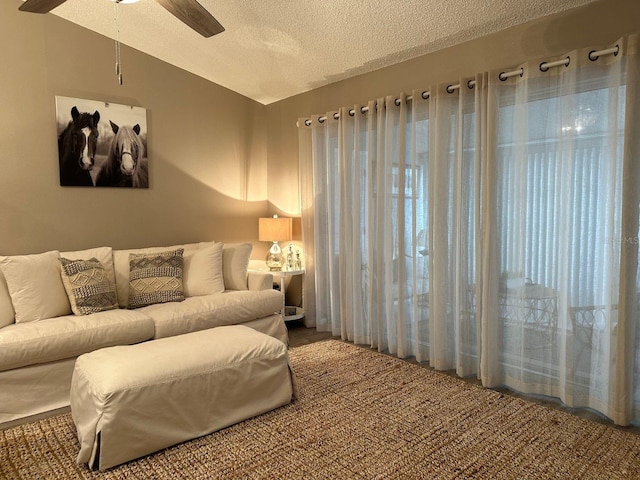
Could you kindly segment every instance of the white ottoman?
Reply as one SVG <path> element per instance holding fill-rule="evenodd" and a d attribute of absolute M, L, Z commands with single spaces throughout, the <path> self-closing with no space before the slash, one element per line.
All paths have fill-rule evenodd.
<path fill-rule="evenodd" d="M 77 461 L 102 470 L 187 440 L 202 436 L 289 403 L 294 395 L 295 378 L 289 364 L 286 346 L 280 341 L 245 326 L 225 326 L 128 346 L 109 347 L 82 355 L 76 361 L 70 393 L 71 409 L 80 444 L 80 450 Z"/>

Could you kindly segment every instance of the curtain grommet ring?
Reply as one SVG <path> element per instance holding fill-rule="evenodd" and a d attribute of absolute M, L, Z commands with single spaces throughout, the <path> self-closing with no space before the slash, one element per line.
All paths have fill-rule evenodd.
<path fill-rule="evenodd" d="M 321 116 L 319 119 L 318 117 L 318 121 L 320 124 L 325 123 L 323 122 L 327 119 L 323 119 Z"/>
<path fill-rule="evenodd" d="M 348 112 L 349 116 L 354 117 L 355 115 L 355 111 L 354 109 L 350 109 Z"/>
<path fill-rule="evenodd" d="M 334 120 L 339 120 L 340 116 L 340 114 L 339 113 L 335 113 L 332 115 Z"/>
<path fill-rule="evenodd" d="M 571 63 L 571 59 L 570 56 L 567 56 L 566 59 L 565 68 L 569 67 L 570 63 Z"/>
<path fill-rule="evenodd" d="M 400 98 L 396 98 L 394 101 L 394 103 L 396 106 L 400 106 L 401 104 L 401 102 Z"/>
<path fill-rule="evenodd" d="M 306 126 L 310 126 L 312 125 L 312 121 L 310 119 L 306 119 L 304 122 L 304 123 Z"/>
<path fill-rule="evenodd" d="M 467 85 L 467 86 L 469 89 L 473 89 L 474 88 L 476 83 L 475 80 L 468 80 Z"/>
<path fill-rule="evenodd" d="M 617 57 L 620 52 L 620 47 L 618 43 L 614 47 L 607 49 L 597 51 L 595 50 L 591 50 L 588 55 L 589 60 L 594 61 L 598 60 L 602 55 L 613 54 L 614 57 Z"/>
<path fill-rule="evenodd" d="M 368 108 L 364 106 L 363 106 L 359 108 L 361 109 L 360 110 L 361 114 L 366 114 L 366 113 L 368 110 Z"/>
<path fill-rule="evenodd" d="M 421 97 L 426 100 L 427 99 L 429 98 L 429 92 L 425 91 L 424 90 L 421 94 Z"/>
<path fill-rule="evenodd" d="M 547 62 L 541 62 L 539 66 L 539 70 L 543 72 L 547 72 L 549 69 L 550 68 L 546 66 Z"/>
<path fill-rule="evenodd" d="M 509 77 L 506 76 L 506 72 L 501 72 L 498 76 L 499 80 L 505 82 Z"/>
<path fill-rule="evenodd" d="M 449 84 L 446 88 L 446 92 L 450 94 L 454 93 L 455 89 L 454 90 L 453 85 Z"/>

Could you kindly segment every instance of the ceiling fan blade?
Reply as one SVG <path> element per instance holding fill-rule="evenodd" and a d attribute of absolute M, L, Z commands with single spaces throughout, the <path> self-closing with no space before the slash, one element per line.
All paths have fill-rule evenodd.
<path fill-rule="evenodd" d="M 195 0 L 155 0 L 171 13 L 188 26 L 205 37 L 210 37 L 224 31 L 224 27 L 201 5 Z"/>
<path fill-rule="evenodd" d="M 47 13 L 58 6 L 65 2 L 67 0 L 26 0 L 19 8 L 20 12 L 21 11 L 33 13 Z"/>

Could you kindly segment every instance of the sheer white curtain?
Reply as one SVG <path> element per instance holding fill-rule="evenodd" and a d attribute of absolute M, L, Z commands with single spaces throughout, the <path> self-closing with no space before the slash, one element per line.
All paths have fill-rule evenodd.
<path fill-rule="evenodd" d="M 429 275 L 430 279 L 429 303 L 430 309 L 428 321 L 431 344 L 429 363 L 438 370 L 455 369 L 459 376 L 477 375 L 479 358 L 479 317 L 476 313 L 477 293 L 481 291 L 477 278 L 481 238 L 481 175 L 482 149 L 478 140 L 482 137 L 483 113 L 486 109 L 486 75 L 479 75 L 473 79 L 463 79 L 453 88 L 451 84 L 430 87 L 429 114 L 430 121 L 429 136 L 421 140 L 429 145 L 428 182 L 429 229 L 430 233 Z"/>
<path fill-rule="evenodd" d="M 595 408 L 621 425 L 640 418 L 640 336 L 638 330 L 638 225 L 640 194 L 640 143 L 637 36 L 619 40 L 617 55 L 609 53 L 590 58 L 590 49 L 567 53 L 567 65 L 542 66 L 540 61 L 526 63 L 503 76 L 503 72 L 482 73 L 449 85 L 435 85 L 412 94 L 411 102 L 404 97 L 380 99 L 320 117 L 299 121 L 301 176 L 305 244 L 314 254 L 315 308 L 317 327 L 345 339 L 429 363 L 437 369 L 455 369 L 460 376 L 477 375 L 487 387 L 506 385 L 522 392 L 551 395 L 572 406 Z"/>
<path fill-rule="evenodd" d="M 486 230 L 483 247 L 483 309 L 482 314 L 483 352 L 494 352 L 483 358 L 481 377 L 486 386 L 506 385 L 520 391 L 558 397 L 569 406 L 594 408 L 621 424 L 628 424 L 632 419 L 633 363 L 633 341 L 637 319 L 638 158 L 637 87 L 635 40 L 623 39 L 618 43 L 620 53 L 590 60 L 590 49 L 567 53 L 565 65 L 546 68 L 537 61 L 522 65 L 522 74 L 501 81 L 497 71 L 490 75 L 487 115 L 491 140 L 484 164 Z M 631 269 L 625 279 L 621 264 Z"/>
<path fill-rule="evenodd" d="M 301 151 L 301 168 L 312 170 L 312 177 L 301 180 L 302 197 L 312 199 L 314 223 L 303 221 L 303 232 L 308 251 L 312 244 L 315 254 L 315 317 L 317 328 L 356 342 L 395 353 L 402 357 L 413 356 L 427 360 L 428 263 L 427 208 L 427 156 L 426 145 L 428 104 L 417 91 L 411 103 L 405 97 L 380 99 L 327 114 L 326 119 L 317 117 L 311 119 L 311 127 L 301 127 L 301 144 L 311 142 L 311 148 Z"/>

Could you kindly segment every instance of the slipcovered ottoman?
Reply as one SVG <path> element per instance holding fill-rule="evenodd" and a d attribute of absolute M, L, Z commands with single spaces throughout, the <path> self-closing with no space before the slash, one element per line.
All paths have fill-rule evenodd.
<path fill-rule="evenodd" d="M 77 463 L 88 463 L 90 468 L 102 470 L 196 437 L 202 436 L 289 403 L 295 395 L 295 378 L 288 361 L 287 347 L 280 341 L 245 326 L 225 326 L 128 346 L 109 347 L 82 355 L 77 359 L 72 379 L 70 400 L 72 414 L 80 444 Z"/>

